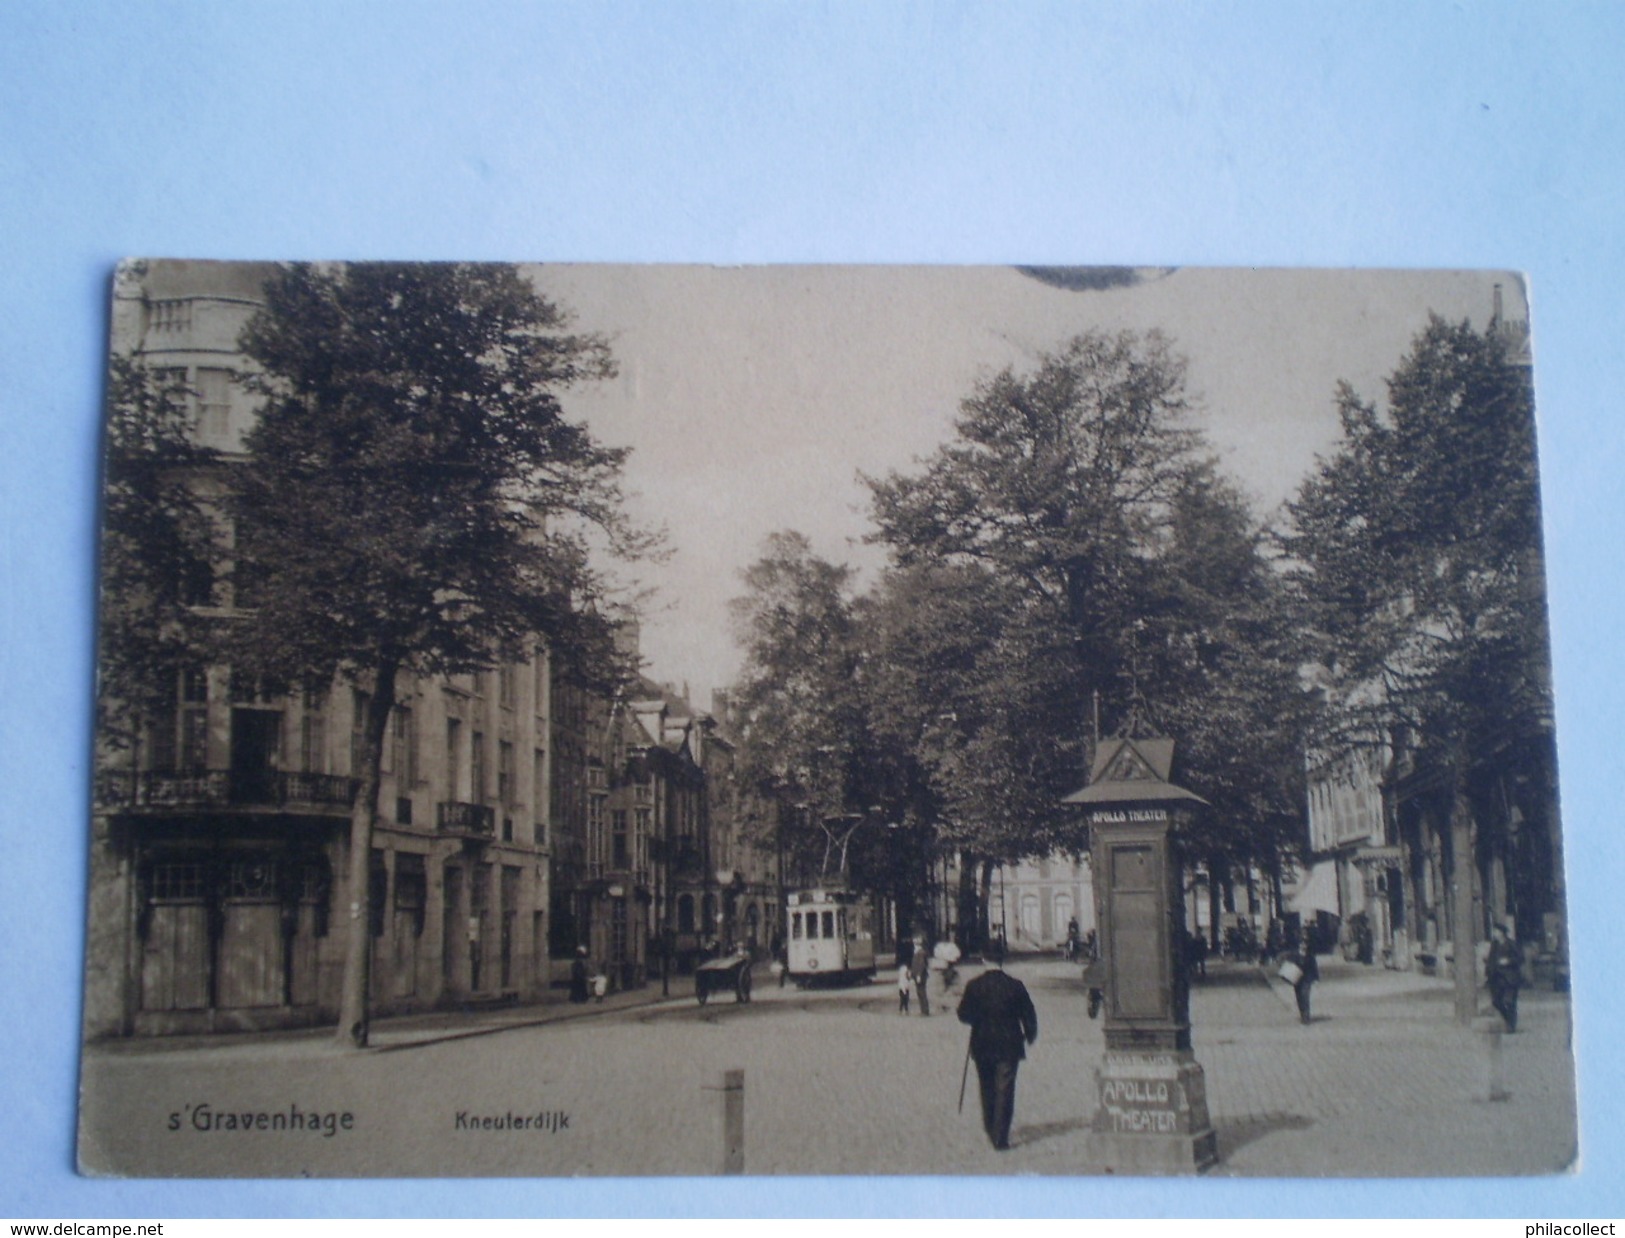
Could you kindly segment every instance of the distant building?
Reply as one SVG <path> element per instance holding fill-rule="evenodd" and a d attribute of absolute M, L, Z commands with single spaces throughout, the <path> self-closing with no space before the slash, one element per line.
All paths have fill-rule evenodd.
<path fill-rule="evenodd" d="M 1003 931 L 1009 948 L 1018 951 L 1062 949 L 1066 941 L 1069 922 L 1076 917 L 1081 936 L 1097 927 L 1089 856 L 1058 853 L 1040 859 L 1029 859 L 995 868 L 990 889 L 989 931 L 996 937 Z"/>

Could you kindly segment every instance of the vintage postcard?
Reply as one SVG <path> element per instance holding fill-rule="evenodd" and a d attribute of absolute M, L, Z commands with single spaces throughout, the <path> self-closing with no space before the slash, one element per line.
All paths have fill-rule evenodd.
<path fill-rule="evenodd" d="M 1579 1154 L 1527 291 L 1517 273 L 1065 267 L 741 267 L 150 261 L 124 262 L 113 278 L 79 1163 L 85 1174 L 149 1176 L 619 1176 L 730 1174 L 1172 1174 L 1387 1177 L 1565 1173 Z"/>

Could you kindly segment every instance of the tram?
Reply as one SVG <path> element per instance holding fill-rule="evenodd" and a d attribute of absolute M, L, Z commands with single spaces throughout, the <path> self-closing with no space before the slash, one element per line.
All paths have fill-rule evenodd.
<path fill-rule="evenodd" d="M 789 977 L 801 988 L 811 984 L 860 983 L 872 980 L 877 969 L 871 910 L 864 896 L 847 890 L 816 888 L 787 893 L 786 915 L 788 928 L 787 963 Z"/>

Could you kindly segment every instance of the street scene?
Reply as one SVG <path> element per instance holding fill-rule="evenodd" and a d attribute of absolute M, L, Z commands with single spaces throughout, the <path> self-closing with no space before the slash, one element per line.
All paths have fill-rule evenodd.
<path fill-rule="evenodd" d="M 128 261 L 113 281 L 79 1161 L 86 1173 L 167 1176 L 975 1173 L 1413 1176 L 1563 1173 L 1578 1156 L 1567 925 L 1526 292 L 1515 274 L 1118 268 L 741 268 Z"/>

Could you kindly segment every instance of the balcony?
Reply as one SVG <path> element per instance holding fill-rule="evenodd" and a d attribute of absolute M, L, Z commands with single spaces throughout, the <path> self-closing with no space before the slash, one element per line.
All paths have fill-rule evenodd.
<path fill-rule="evenodd" d="M 241 770 L 153 771 L 103 771 L 97 781 L 97 799 L 101 804 L 146 810 L 182 811 L 229 808 L 270 809 L 321 814 L 348 814 L 356 795 L 358 780 L 343 776 L 290 771 Z"/>
<path fill-rule="evenodd" d="M 613 858 L 607 861 L 599 860 L 589 861 L 587 876 L 603 892 L 609 893 L 611 897 L 623 897 L 629 889 L 647 891 L 653 890 L 650 870 L 645 867 L 637 867 L 628 862 L 617 863 Z"/>
<path fill-rule="evenodd" d="M 496 817 L 494 808 L 486 805 L 459 801 L 442 801 L 437 806 L 437 827 L 442 834 L 467 840 L 488 841 L 494 838 Z"/>
<path fill-rule="evenodd" d="M 705 867 L 702 853 L 696 843 L 689 837 L 680 837 L 675 842 L 670 852 L 671 868 L 675 875 L 684 878 L 697 878 L 702 875 Z"/>

